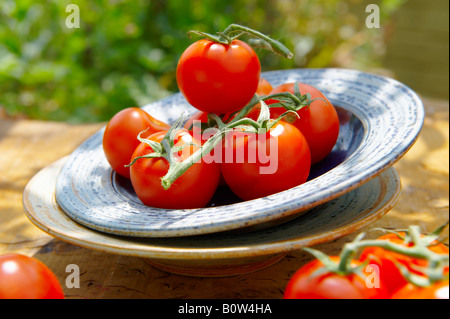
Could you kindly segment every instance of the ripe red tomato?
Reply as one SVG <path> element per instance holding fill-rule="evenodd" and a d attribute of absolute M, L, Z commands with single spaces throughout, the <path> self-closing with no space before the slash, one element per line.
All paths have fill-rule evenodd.
<path fill-rule="evenodd" d="M 260 96 L 265 96 L 270 94 L 270 93 L 273 89 L 272 85 L 264 78 L 261 77 L 258 86 L 257 91 L 256 93 Z"/>
<path fill-rule="evenodd" d="M 221 167 L 222 174 L 227 184 L 236 195 L 245 200 L 253 199 L 273 194 L 301 184 L 307 180 L 310 170 L 311 160 L 309 148 L 305 138 L 299 130 L 289 123 L 280 121 L 266 133 L 259 134 L 239 131 L 230 132 L 224 139 L 223 160 Z"/>
<path fill-rule="evenodd" d="M 202 160 L 194 164 L 173 183 L 169 189 L 164 189 L 161 183 L 161 178 L 168 172 L 169 164 L 165 158 L 140 158 L 130 168 L 131 183 L 139 199 L 146 205 L 155 207 L 173 209 L 186 208 L 198 208 L 205 207 L 212 197 L 218 186 L 220 174 L 220 168 L 218 163 L 207 163 Z M 198 150 L 197 146 L 185 144 L 194 142 L 198 144 L 187 131 L 180 131 L 175 135 L 174 144 L 184 148 L 173 156 L 178 160 L 184 160 Z M 132 156 L 133 158 L 153 153 L 153 149 L 146 143 L 142 142 L 136 149 Z M 148 137 L 148 139 L 159 142 L 163 139 L 165 132 L 158 132 Z"/>
<path fill-rule="evenodd" d="M 297 112 L 299 117 L 290 115 L 285 117 L 284 119 L 298 128 L 303 134 L 308 142 L 310 148 L 312 164 L 316 164 L 322 160 L 330 153 L 336 142 L 339 134 L 339 119 L 336 110 L 329 100 L 317 89 L 309 85 L 303 83 L 299 83 L 299 88 L 302 95 L 309 93 L 311 95 L 311 99 L 320 98 L 324 100 L 316 100 L 307 107 L 303 108 Z M 288 83 L 278 86 L 269 93 L 272 94 L 284 92 L 289 92 L 294 94 L 294 87 L 295 83 Z M 275 119 L 282 115 L 287 110 L 282 107 L 275 107 L 270 109 L 271 114 L 271 118 Z M 256 120 L 259 114 L 259 110 L 256 106 L 247 116 Z M 271 99 L 266 101 L 267 105 L 273 104 L 279 101 Z"/>
<path fill-rule="evenodd" d="M 395 263 L 398 263 L 406 267 L 411 272 L 418 275 L 424 275 L 417 268 L 416 266 L 423 267 L 427 267 L 427 261 L 419 258 L 415 258 L 394 252 L 388 251 L 380 247 L 369 247 L 364 249 L 361 253 L 359 260 L 372 264 L 377 265 L 380 271 L 380 276 L 386 284 L 388 289 L 391 294 L 403 287 L 408 283 Z M 382 236 L 377 239 L 382 240 L 387 240 L 397 244 L 408 246 L 412 246 L 413 243 L 406 244 L 403 239 L 399 238 L 396 234 L 391 233 Z M 429 247 L 430 250 L 439 254 L 449 254 L 448 248 L 443 244 L 437 244 Z M 401 237 L 406 233 L 400 232 Z M 448 267 L 446 271 L 448 272 Z"/>
<path fill-rule="evenodd" d="M 149 130 L 141 136 L 144 138 L 156 132 L 170 129 L 168 125 L 154 118 L 142 109 L 135 107 L 131 107 L 120 111 L 109 121 L 105 129 L 103 137 L 103 147 L 106 158 L 114 171 L 123 176 L 129 178 L 130 174 L 129 168 L 124 166 L 130 163 L 131 156 L 136 148 L 140 143 L 137 137 L 139 133 L 147 129 Z"/>
<path fill-rule="evenodd" d="M 343 275 L 328 271 L 318 259 L 315 259 L 300 268 L 289 281 L 285 290 L 284 295 L 284 299 L 387 299 L 388 295 L 384 287 L 384 283 L 380 282 L 378 286 L 374 284 L 375 280 L 370 277 L 373 273 L 363 271 L 363 278 L 354 273 Z M 330 257 L 335 263 L 339 262 L 339 256 L 332 256 Z M 353 268 L 361 264 L 360 262 L 354 260 L 352 263 Z"/>
<path fill-rule="evenodd" d="M 435 283 L 430 286 L 426 287 L 419 287 L 409 283 L 393 294 L 392 299 L 449 299 L 449 280 L 444 280 Z"/>
<path fill-rule="evenodd" d="M 183 53 L 178 63 L 176 76 L 179 89 L 190 104 L 199 110 L 209 113 L 223 114 L 235 111 L 245 106 L 253 97 L 258 87 L 261 69 L 259 60 L 253 49 L 246 43 L 237 39 L 228 44 L 217 43 L 206 39 L 202 39 L 190 45 Z"/>
<path fill-rule="evenodd" d="M 62 288 L 58 280 L 52 271 L 44 264 L 40 261 L 34 258 L 19 254 L 5 254 L 0 257 L 0 299 L 64 299 L 64 294 Z"/>

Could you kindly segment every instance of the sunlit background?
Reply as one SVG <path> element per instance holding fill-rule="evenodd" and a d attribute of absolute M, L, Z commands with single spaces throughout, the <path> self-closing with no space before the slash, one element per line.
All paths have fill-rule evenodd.
<path fill-rule="evenodd" d="M 187 46 L 195 40 L 188 37 L 186 32 L 193 29 L 212 33 L 222 30 L 232 23 L 243 24 L 281 41 L 295 54 L 294 59 L 288 60 L 257 48 L 263 71 L 280 69 L 336 67 L 357 69 L 393 77 L 410 86 L 420 94 L 431 98 L 448 99 L 449 83 L 449 0 L 370 0 L 366 1 L 346 0 L 245 0 L 210 1 L 192 0 L 80 0 L 0 0 L 0 116 L 32 118 L 76 123 L 106 121 L 121 108 L 144 105 L 178 91 L 175 74 L 178 58 Z M 71 3 L 78 4 L 80 11 L 80 28 L 69 29 L 65 24 L 67 16 L 66 6 Z M 380 7 L 380 28 L 368 28 L 366 6 L 373 3 Z"/>

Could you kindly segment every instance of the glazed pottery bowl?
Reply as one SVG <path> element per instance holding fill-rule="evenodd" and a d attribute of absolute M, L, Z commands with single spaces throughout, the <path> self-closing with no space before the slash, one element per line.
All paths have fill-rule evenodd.
<path fill-rule="evenodd" d="M 57 203 L 64 213 L 78 223 L 95 230 L 110 234 L 131 237 L 172 237 L 201 235 L 256 227 L 264 228 L 287 222 L 319 206 L 358 188 L 379 175 L 391 166 L 405 154 L 417 139 L 424 121 L 424 110 L 421 100 L 411 89 L 392 79 L 353 70 L 333 69 L 301 69 L 267 72 L 262 74 L 274 87 L 282 83 L 300 81 L 316 87 L 325 94 L 337 109 L 340 121 L 340 132 L 337 143 L 329 156 L 313 167 L 308 182 L 280 193 L 248 201 L 241 201 L 225 188 L 219 189 L 209 206 L 201 209 L 162 209 L 143 205 L 136 196 L 129 182 L 113 173 L 103 153 L 102 144 L 103 129 L 94 134 L 81 145 L 67 158 L 56 180 L 55 193 Z M 168 123 L 173 123 L 183 112 L 194 113 L 195 109 L 179 93 L 142 107 L 153 116 Z"/>
<path fill-rule="evenodd" d="M 161 238 L 119 236 L 91 229 L 75 221 L 64 212 L 56 201 L 55 192 L 58 175 L 67 158 L 63 158 L 38 172 L 26 186 L 23 197 L 25 213 L 32 223 L 45 232 L 58 239 L 83 247 L 109 253 L 143 258 L 155 267 L 170 272 L 184 275 L 208 277 L 237 275 L 254 271 L 270 266 L 281 259 L 289 252 L 307 246 L 328 242 L 361 229 L 382 217 L 394 206 L 400 193 L 401 185 L 399 177 L 394 168 L 389 168 L 363 185 L 323 204 L 316 206 L 304 214 L 290 221 L 269 228 L 238 233 L 228 232 L 181 237 Z"/>

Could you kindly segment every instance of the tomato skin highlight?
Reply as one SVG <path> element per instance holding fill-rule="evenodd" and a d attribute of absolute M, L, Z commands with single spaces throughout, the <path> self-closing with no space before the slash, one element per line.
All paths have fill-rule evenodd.
<path fill-rule="evenodd" d="M 219 182 L 220 174 L 220 166 L 216 163 L 206 163 L 202 160 L 194 164 L 173 183 L 169 189 L 165 190 L 161 184 L 161 178 L 168 172 L 169 164 L 167 160 L 163 158 L 143 158 L 137 160 L 131 167 L 130 172 L 130 176 L 133 187 L 138 197 L 145 205 L 154 207 L 170 209 L 178 209 L 201 208 L 206 206 L 216 191 Z M 140 143 L 133 154 L 133 158 L 151 153 L 153 152 L 152 148 L 146 143 Z M 186 144 L 186 141 L 193 141 L 192 136 L 186 132 L 180 131 L 175 138 L 175 145 L 182 146 Z M 184 160 L 198 149 L 196 146 L 186 146 L 178 155 Z M 166 133 L 158 132 L 148 137 L 148 139 L 158 142 L 160 142 Z"/>
<path fill-rule="evenodd" d="M 385 299 L 389 297 L 382 282 L 379 288 L 371 287 L 367 286 L 365 280 L 356 274 L 341 275 L 328 271 L 317 273 L 318 270 L 324 270 L 324 266 L 319 260 L 315 259 L 301 267 L 293 276 L 289 281 L 284 292 L 284 299 Z M 338 255 L 329 257 L 336 262 L 340 261 Z M 359 261 L 352 261 L 352 266 L 360 265 Z"/>
<path fill-rule="evenodd" d="M 235 194 L 244 200 L 254 199 L 283 191 L 306 182 L 310 172 L 311 160 L 309 148 L 305 138 L 299 130 L 287 122 L 279 122 L 264 135 L 235 131 L 227 135 L 224 140 L 223 159 L 221 170 L 226 183 Z M 260 157 L 261 151 L 264 157 Z"/>
<path fill-rule="evenodd" d="M 170 128 L 167 124 L 160 121 L 154 118 L 142 109 L 135 107 L 131 107 L 122 110 L 112 117 L 105 129 L 102 142 L 103 149 L 107 160 L 114 171 L 126 178 L 130 178 L 130 169 L 124 166 L 130 163 L 131 156 L 136 148 L 140 143 L 137 137 L 140 132 L 149 129 L 142 136 L 144 138 L 156 132 L 166 130 Z"/>
<path fill-rule="evenodd" d="M 437 282 L 427 287 L 419 287 L 409 283 L 404 286 L 395 293 L 393 294 L 392 299 L 449 299 L 449 280 L 442 280 L 444 281 Z"/>
<path fill-rule="evenodd" d="M 240 40 L 233 40 L 230 45 L 218 43 L 206 39 L 202 39 L 193 43 L 184 51 L 179 60 L 176 73 L 178 87 L 188 102 L 197 109 L 209 113 L 222 114 L 235 111 L 245 106 L 253 97 L 257 89 L 261 71 L 259 59 L 253 49 L 246 43 Z"/>
<path fill-rule="evenodd" d="M 421 267 L 427 267 L 427 261 L 422 259 L 412 257 L 386 250 L 380 247 L 369 247 L 362 250 L 359 260 L 363 262 L 368 262 L 377 265 L 380 271 L 380 277 L 386 284 L 391 295 L 409 283 L 407 281 L 396 264 L 398 263 L 406 267 L 411 272 L 417 275 L 424 275 L 419 271 L 418 271 L 416 266 Z M 387 240 L 397 244 L 411 247 L 413 243 L 406 244 L 403 239 L 399 238 L 396 234 L 386 234 L 379 237 L 378 240 Z M 443 244 L 439 244 L 428 247 L 430 250 L 439 254 L 449 254 L 448 247 Z M 405 236 L 405 232 L 399 232 L 399 235 Z M 448 273 L 448 266 L 445 272 Z"/>
<path fill-rule="evenodd" d="M 298 83 L 301 95 L 311 93 L 311 100 L 319 98 L 324 100 L 316 100 L 307 107 L 300 109 L 297 113 L 299 117 L 291 115 L 283 120 L 289 119 L 289 122 L 298 128 L 303 134 L 308 142 L 310 148 L 312 164 L 316 164 L 322 160 L 330 153 L 337 141 L 339 133 L 339 118 L 336 110 L 329 100 L 318 90 L 314 87 L 303 83 Z M 269 94 L 285 92 L 295 93 L 294 87 L 295 83 L 285 83 L 274 88 Z M 270 109 L 272 120 L 277 118 L 287 111 L 282 107 L 275 107 Z M 251 110 L 248 117 L 256 120 L 259 114 L 258 106 Z M 279 102 L 274 99 L 268 99 L 265 104 L 270 105 Z"/>
<path fill-rule="evenodd" d="M 19 254 L 12 253 L 0 256 L 0 299 L 64 299 L 64 294 L 61 286 L 57 278 L 51 270 L 42 262 L 34 258 Z"/>

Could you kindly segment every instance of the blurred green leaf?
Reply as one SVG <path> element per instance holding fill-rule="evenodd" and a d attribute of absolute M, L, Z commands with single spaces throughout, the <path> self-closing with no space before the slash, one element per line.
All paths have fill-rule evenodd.
<path fill-rule="evenodd" d="M 178 59 L 182 53 L 195 39 L 190 39 L 185 32 L 193 29 L 213 33 L 222 30 L 232 23 L 240 23 L 269 35 L 281 41 L 295 53 L 295 59 L 287 60 L 262 50 L 257 50 L 264 71 L 268 70 L 304 67 L 357 66 L 362 68 L 376 66 L 380 56 L 379 52 L 364 44 L 379 43 L 380 39 L 364 27 L 364 1 L 342 0 L 295 0 L 287 1 L 265 0 L 192 1 L 176 0 L 60 0 L 56 1 L 38 0 L 1 0 L 0 5 L 0 107 L 10 114 L 24 114 L 33 118 L 74 122 L 86 122 L 105 121 L 121 109 L 132 106 L 141 106 L 178 91 L 175 74 Z M 65 9 L 69 3 L 76 3 L 80 9 L 80 29 L 68 29 L 65 24 L 68 14 Z M 378 0 L 389 8 L 389 15 L 402 4 L 403 0 Z"/>

